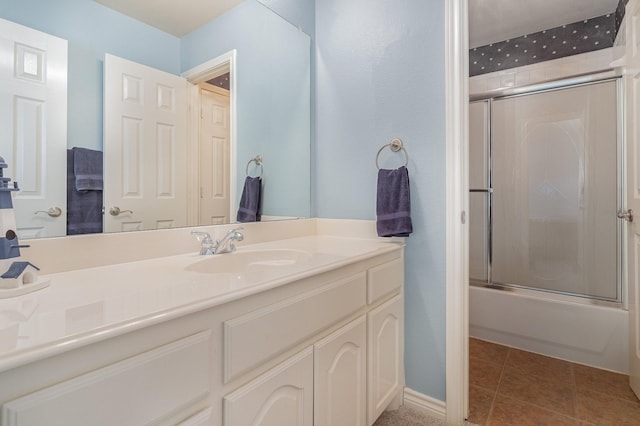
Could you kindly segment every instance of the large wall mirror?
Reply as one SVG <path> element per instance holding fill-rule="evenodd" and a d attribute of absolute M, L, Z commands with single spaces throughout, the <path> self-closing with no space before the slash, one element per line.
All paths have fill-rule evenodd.
<path fill-rule="evenodd" d="M 0 0 L 0 154 L 10 166 L 3 172 L 19 183 L 20 189 L 13 197 L 20 238 L 37 238 L 81 233 L 129 231 L 235 222 L 246 176 L 262 178 L 261 208 L 262 220 L 310 217 L 310 37 L 256 0 L 228 2 L 230 9 L 191 31 L 171 34 L 116 10 L 119 0 Z M 105 168 L 98 178 L 94 167 Z M 75 223 L 67 226 L 71 214 Z M 96 205 L 101 209 L 96 221 Z"/>

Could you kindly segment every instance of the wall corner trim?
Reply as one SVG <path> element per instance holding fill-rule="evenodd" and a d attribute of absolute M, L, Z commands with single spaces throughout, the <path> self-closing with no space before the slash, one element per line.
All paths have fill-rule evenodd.
<path fill-rule="evenodd" d="M 468 53 L 468 0 L 445 0 L 445 65 L 446 153 L 446 337 L 446 421 L 450 424 L 463 424 L 468 412 L 468 236 L 468 222 L 461 221 L 468 209 L 468 104 L 469 100 Z"/>
<path fill-rule="evenodd" d="M 403 402 L 404 406 L 438 419 L 445 420 L 446 416 L 446 404 L 445 402 L 420 393 L 409 388 L 405 387 L 404 390 Z"/>

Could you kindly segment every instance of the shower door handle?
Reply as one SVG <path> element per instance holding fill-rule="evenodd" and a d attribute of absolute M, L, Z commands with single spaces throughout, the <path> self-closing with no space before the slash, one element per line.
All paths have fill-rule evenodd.
<path fill-rule="evenodd" d="M 621 219 L 623 219 L 629 222 L 633 222 L 633 211 L 630 209 L 629 209 L 625 211 L 620 211 L 617 213 L 617 217 Z"/>

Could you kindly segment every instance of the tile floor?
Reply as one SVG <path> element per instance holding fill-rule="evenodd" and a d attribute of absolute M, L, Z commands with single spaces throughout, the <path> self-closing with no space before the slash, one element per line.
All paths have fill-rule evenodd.
<path fill-rule="evenodd" d="M 551 425 L 555 426 L 570 425 L 588 426 L 595 425 L 640 425 L 640 402 L 629 387 L 627 376 L 527 352 L 475 339 L 470 339 L 470 372 L 469 376 L 470 394 L 470 422 L 485 425 Z"/>

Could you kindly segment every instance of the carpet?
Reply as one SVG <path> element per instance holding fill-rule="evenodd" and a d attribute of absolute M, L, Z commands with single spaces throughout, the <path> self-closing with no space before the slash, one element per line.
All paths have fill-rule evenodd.
<path fill-rule="evenodd" d="M 390 411 L 385 411 L 372 426 L 447 426 L 447 423 L 443 420 L 438 419 L 404 406 L 401 406 L 398 410 Z M 473 423 L 464 423 L 469 426 L 473 426 Z"/>

